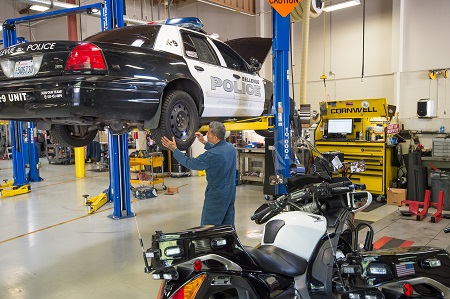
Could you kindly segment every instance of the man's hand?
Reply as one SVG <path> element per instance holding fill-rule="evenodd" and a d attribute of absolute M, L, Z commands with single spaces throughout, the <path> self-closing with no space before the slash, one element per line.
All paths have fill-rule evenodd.
<path fill-rule="evenodd" d="M 172 151 L 174 151 L 177 147 L 174 137 L 172 137 L 172 141 L 166 137 L 164 135 L 161 140 L 163 146 L 167 148 Z"/>
<path fill-rule="evenodd" d="M 203 134 L 199 132 L 195 132 L 194 134 L 201 143 L 204 144 L 206 143 L 206 140 L 204 140 L 204 136 Z"/>

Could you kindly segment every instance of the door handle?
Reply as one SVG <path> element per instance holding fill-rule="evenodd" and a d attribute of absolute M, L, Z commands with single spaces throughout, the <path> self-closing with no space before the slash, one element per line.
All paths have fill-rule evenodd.
<path fill-rule="evenodd" d="M 240 79 L 240 76 L 236 74 L 233 74 L 233 77 L 237 79 Z"/>
<path fill-rule="evenodd" d="M 195 69 L 199 71 L 204 71 L 204 68 L 203 68 L 199 66 L 194 66 Z"/>

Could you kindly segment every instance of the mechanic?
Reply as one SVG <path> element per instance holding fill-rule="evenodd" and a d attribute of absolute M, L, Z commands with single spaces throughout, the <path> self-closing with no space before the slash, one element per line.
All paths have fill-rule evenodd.
<path fill-rule="evenodd" d="M 235 179 L 236 173 L 236 152 L 234 146 L 224 140 L 226 131 L 225 126 L 221 123 L 213 120 L 209 125 L 209 129 L 207 133 L 207 142 L 202 133 L 196 131 L 195 135 L 200 142 L 204 144 L 207 151 L 195 158 L 187 157 L 178 149 L 174 138 L 171 140 L 166 137 L 162 137 L 162 145 L 172 151 L 175 158 L 179 163 L 188 168 L 194 170 L 206 170 L 207 186 L 205 192 L 205 196 L 201 219 L 201 225 L 234 225 L 235 213 L 235 207 L 234 207 L 236 191 Z"/>

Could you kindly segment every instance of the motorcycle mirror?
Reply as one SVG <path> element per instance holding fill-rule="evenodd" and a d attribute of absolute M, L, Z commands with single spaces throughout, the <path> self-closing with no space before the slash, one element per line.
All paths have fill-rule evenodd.
<path fill-rule="evenodd" d="M 362 172 L 366 170 L 366 166 L 365 161 L 361 160 L 362 161 L 357 161 L 350 163 L 350 173 L 357 173 Z"/>
<path fill-rule="evenodd" d="M 361 211 L 370 205 L 372 201 L 372 196 L 370 192 L 364 191 L 361 191 L 357 192 L 348 192 L 347 195 L 347 207 L 350 211 L 355 212 Z"/>

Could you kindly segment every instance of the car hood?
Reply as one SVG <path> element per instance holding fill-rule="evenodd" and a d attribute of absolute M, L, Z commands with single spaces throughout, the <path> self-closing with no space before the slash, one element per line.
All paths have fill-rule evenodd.
<path fill-rule="evenodd" d="M 252 37 L 248 37 L 246 38 L 240 38 L 231 40 L 224 42 L 227 44 L 237 52 L 243 58 L 244 58 L 247 63 L 250 63 L 250 58 L 253 57 L 255 58 L 262 64 L 265 60 L 272 46 L 272 38 Z"/>

